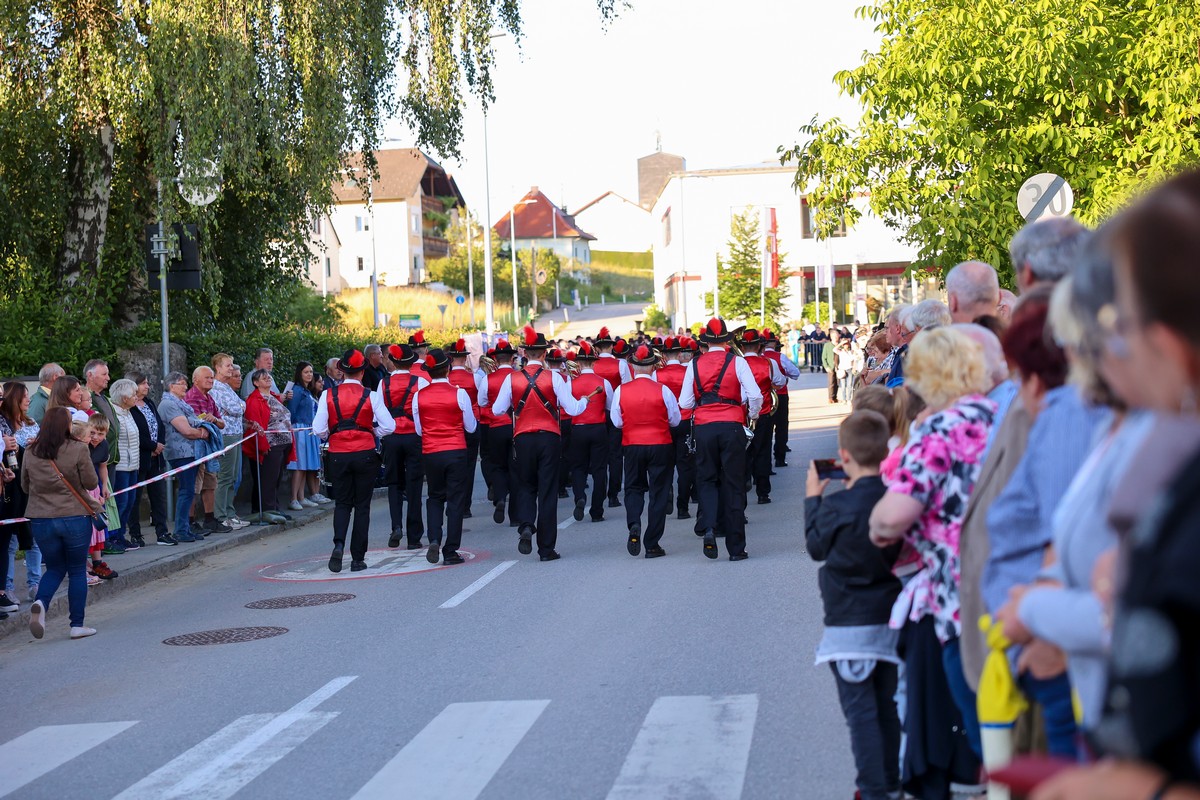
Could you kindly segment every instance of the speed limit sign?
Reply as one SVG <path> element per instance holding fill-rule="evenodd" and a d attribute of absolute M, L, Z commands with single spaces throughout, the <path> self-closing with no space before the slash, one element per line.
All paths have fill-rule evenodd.
<path fill-rule="evenodd" d="M 1017 208 L 1027 223 L 1047 216 L 1058 217 L 1067 216 L 1073 208 L 1073 191 L 1064 178 L 1052 173 L 1040 173 L 1026 180 L 1018 192 Z"/>

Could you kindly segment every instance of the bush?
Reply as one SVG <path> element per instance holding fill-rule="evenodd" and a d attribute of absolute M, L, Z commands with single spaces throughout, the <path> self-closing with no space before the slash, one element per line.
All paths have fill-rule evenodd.
<path fill-rule="evenodd" d="M 644 308 L 644 312 L 643 330 L 648 331 L 652 331 L 658 328 L 662 328 L 669 331 L 671 327 L 671 323 L 669 317 L 653 303 Z"/>
<path fill-rule="evenodd" d="M 817 324 L 817 304 L 814 302 L 810 302 L 803 307 L 802 314 L 802 318 L 807 320 L 811 324 Z M 828 327 L 831 323 L 831 307 L 829 303 L 825 302 L 820 302 L 820 318 L 822 327 Z"/>

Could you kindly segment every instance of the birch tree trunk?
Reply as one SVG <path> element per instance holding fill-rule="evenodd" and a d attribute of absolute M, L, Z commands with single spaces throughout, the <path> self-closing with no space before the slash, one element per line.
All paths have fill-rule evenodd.
<path fill-rule="evenodd" d="M 98 274 L 106 234 L 113 175 L 114 135 L 112 126 L 105 124 L 83 133 L 72 146 L 68 161 L 69 198 L 63 234 L 63 243 L 57 259 L 57 273 L 61 285 L 68 287 L 89 283 Z"/>

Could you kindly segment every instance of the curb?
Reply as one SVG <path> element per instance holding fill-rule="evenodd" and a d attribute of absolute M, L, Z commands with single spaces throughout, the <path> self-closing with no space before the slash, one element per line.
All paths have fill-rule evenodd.
<path fill-rule="evenodd" d="M 333 503 L 326 507 L 314 510 L 302 519 L 297 518 L 281 524 L 255 525 L 227 534 L 218 534 L 219 538 L 207 538 L 197 546 L 184 543 L 170 549 L 161 557 L 147 563 L 121 569 L 119 577 L 88 588 L 87 606 L 178 572 L 206 558 L 244 544 L 248 544 L 284 531 L 296 529 L 333 516 Z M 30 601 L 26 601 L 19 612 L 9 614 L 8 618 L 0 621 L 0 640 L 18 631 L 28 631 Z M 66 616 L 68 612 L 67 578 L 63 582 L 47 608 L 47 615 Z M 373 496 L 386 495 L 386 489 L 376 489 Z"/>

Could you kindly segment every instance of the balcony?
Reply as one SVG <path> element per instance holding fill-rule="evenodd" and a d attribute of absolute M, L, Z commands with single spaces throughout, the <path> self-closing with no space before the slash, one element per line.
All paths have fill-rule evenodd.
<path fill-rule="evenodd" d="M 422 235 L 422 245 L 424 253 L 426 259 L 448 257 L 450 253 L 450 246 L 448 240 L 438 236 Z"/>
<path fill-rule="evenodd" d="M 421 198 L 422 211 L 426 213 L 431 212 L 437 214 L 445 214 L 447 210 L 440 199 L 436 197 L 423 194 Z"/>

